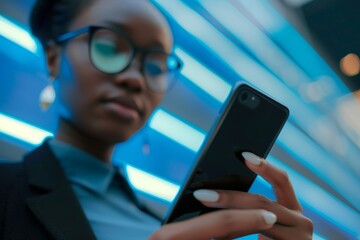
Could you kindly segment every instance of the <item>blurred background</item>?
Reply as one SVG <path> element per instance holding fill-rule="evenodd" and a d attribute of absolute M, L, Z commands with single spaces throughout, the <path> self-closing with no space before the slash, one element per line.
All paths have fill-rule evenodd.
<path fill-rule="evenodd" d="M 304 213 L 313 220 L 315 228 L 314 239 L 360 239 L 360 33 L 359 0 L 153 0 L 154 4 L 168 16 L 176 39 L 175 51 L 185 63 L 177 84 L 153 115 L 147 126 L 128 142 L 117 147 L 113 157 L 115 164 L 125 164 L 128 178 L 137 191 L 162 211 L 172 202 L 208 131 L 214 123 L 218 111 L 226 99 L 234 83 L 240 80 L 248 82 L 287 106 L 291 115 L 267 160 L 288 171 L 304 209 Z M 39 44 L 29 33 L 28 18 L 34 0 L 0 0 L 0 159 L 20 159 L 23 154 L 41 143 L 45 137 L 51 136 L 56 127 L 56 107 L 52 107 L 48 112 L 41 112 L 39 105 L 39 94 L 47 84 L 48 79 L 42 50 Z M 257 178 L 251 191 L 261 193 L 273 198 L 270 186 L 262 178 Z M 254 235 L 243 239 L 256 239 Z"/>

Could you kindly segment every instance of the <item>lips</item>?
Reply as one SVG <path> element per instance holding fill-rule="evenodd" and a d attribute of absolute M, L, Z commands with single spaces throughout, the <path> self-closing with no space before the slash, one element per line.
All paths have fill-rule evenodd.
<path fill-rule="evenodd" d="M 137 103 L 131 98 L 126 96 L 120 95 L 118 96 L 114 96 L 106 98 L 103 99 L 102 102 L 107 110 L 108 110 L 116 114 L 118 117 L 128 119 L 134 119 L 138 118 L 142 115 L 142 111 Z"/>

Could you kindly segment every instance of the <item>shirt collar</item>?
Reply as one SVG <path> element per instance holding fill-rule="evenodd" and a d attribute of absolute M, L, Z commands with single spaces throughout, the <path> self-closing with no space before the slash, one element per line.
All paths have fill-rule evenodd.
<path fill-rule="evenodd" d="M 59 141 L 55 139 L 51 139 L 49 142 L 50 147 L 59 161 L 61 166 L 62 166 L 66 175 L 70 182 L 75 183 L 101 195 L 105 194 L 108 189 L 117 170 L 112 166 L 107 165 L 102 161 L 86 152 L 75 147 L 69 144 Z"/>

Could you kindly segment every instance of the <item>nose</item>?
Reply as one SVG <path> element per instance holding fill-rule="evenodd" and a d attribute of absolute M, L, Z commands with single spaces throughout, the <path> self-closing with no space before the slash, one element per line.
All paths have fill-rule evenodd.
<path fill-rule="evenodd" d="M 145 78 L 141 70 L 141 62 L 139 58 L 135 58 L 130 65 L 126 70 L 116 75 L 114 81 L 116 85 L 120 87 L 129 91 L 135 92 L 139 92 L 143 91 L 146 87 Z"/>

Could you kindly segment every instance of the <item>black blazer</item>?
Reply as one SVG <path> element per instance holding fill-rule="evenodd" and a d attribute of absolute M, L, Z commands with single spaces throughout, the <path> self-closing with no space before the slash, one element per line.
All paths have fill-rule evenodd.
<path fill-rule="evenodd" d="M 46 142 L 44 144 L 25 156 L 23 162 L 15 163 L 0 164 L 0 239 L 9 240 L 17 239 L 20 240 L 28 239 L 39 240 L 48 239 L 65 240 L 91 240 L 96 238 L 74 193 L 61 167 Z"/>

